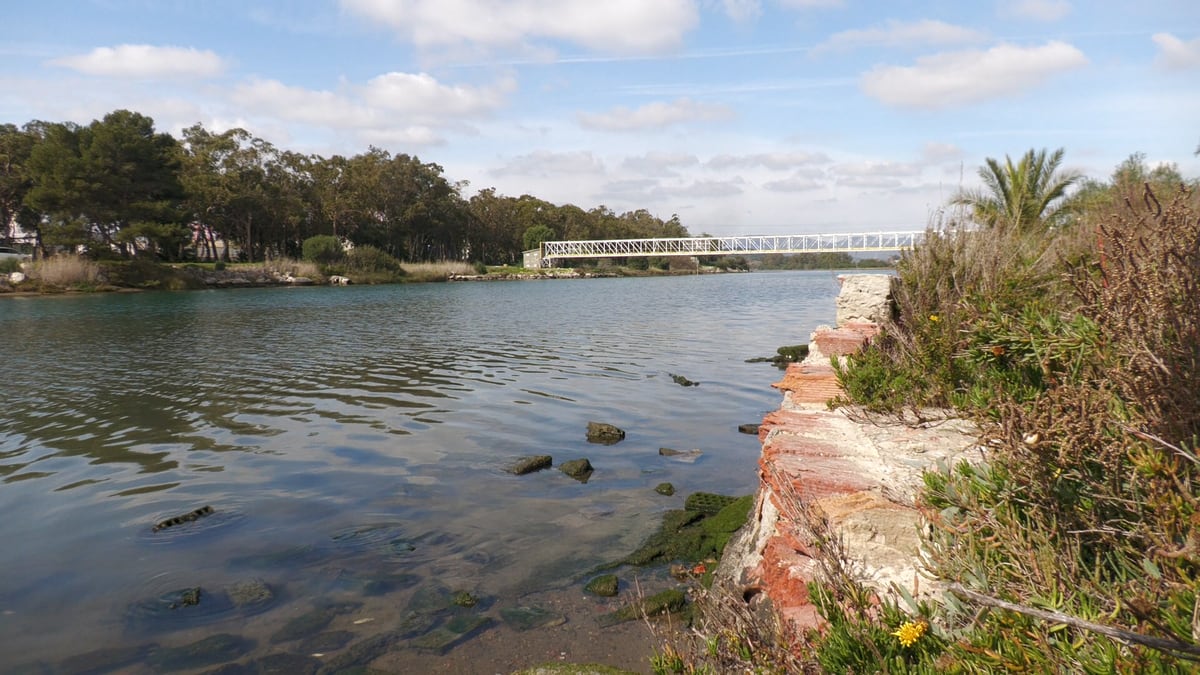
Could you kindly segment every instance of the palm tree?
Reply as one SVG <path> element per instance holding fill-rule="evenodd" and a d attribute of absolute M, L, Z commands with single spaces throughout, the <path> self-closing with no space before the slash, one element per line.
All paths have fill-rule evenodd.
<path fill-rule="evenodd" d="M 951 200 L 952 204 L 970 207 L 974 220 L 988 227 L 1013 227 L 1019 230 L 1028 231 L 1061 225 L 1071 211 L 1071 204 L 1066 198 L 1067 190 L 1082 177 L 1078 172 L 1059 169 L 1064 152 L 1061 147 L 1048 157 L 1045 149 L 1036 152 L 1030 148 L 1015 165 L 1007 154 L 1003 165 L 994 158 L 987 158 L 985 165 L 979 169 L 979 175 L 984 184 L 982 189 L 959 191 Z"/>

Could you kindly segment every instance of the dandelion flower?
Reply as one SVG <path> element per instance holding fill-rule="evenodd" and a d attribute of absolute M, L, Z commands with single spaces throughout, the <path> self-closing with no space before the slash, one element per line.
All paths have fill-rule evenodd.
<path fill-rule="evenodd" d="M 922 620 L 917 622 L 905 622 L 895 631 L 890 634 L 897 637 L 901 645 L 905 647 L 912 646 L 924 635 L 928 628 L 928 624 Z"/>
<path fill-rule="evenodd" d="M 931 314 L 929 317 L 930 322 L 934 322 L 935 323 L 941 320 L 939 316 L 935 314 Z"/>

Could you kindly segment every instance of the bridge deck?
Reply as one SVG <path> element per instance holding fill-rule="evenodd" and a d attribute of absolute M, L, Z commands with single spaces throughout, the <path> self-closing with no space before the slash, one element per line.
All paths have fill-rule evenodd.
<path fill-rule="evenodd" d="M 843 252 L 891 251 L 910 248 L 920 241 L 923 231 L 895 232 L 780 235 L 714 237 L 627 239 L 567 241 L 549 241 L 543 243 L 540 252 L 542 265 L 553 266 L 555 261 L 562 259 L 661 256 L 698 256 L 737 254 Z"/>

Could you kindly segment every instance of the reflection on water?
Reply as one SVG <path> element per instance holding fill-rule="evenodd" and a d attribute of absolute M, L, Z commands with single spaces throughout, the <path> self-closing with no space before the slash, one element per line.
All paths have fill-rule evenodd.
<path fill-rule="evenodd" d="M 591 567 L 634 549 L 662 514 L 693 490 L 744 493 L 754 489 L 757 443 L 735 429 L 775 407 L 779 398 L 768 386 L 779 373 L 744 359 L 771 354 L 778 345 L 805 342 L 814 326 L 831 321 L 836 283 L 829 273 L 784 273 L 643 279 L 291 289 L 0 299 L 0 361 L 7 371 L 0 417 L 0 599 L 0 665 L 45 661 L 112 645 L 181 644 L 227 632 L 255 641 L 246 658 L 268 649 L 273 631 L 318 603 L 353 600 L 354 608 L 329 619 L 363 638 L 415 623 L 449 639 L 451 651 L 493 623 L 498 611 L 531 593 L 575 585 Z M 469 618 L 402 609 L 430 583 L 489 599 Z M 597 471 L 585 485 L 552 470 L 518 478 L 502 472 L 507 461 L 524 454 L 551 454 L 559 461 L 588 456 Z M 587 444 L 583 436 L 589 419 L 614 423 L 629 432 L 624 443 L 607 447 Z M 153 524 L 209 504 L 213 515 L 154 533 Z M 696 463 L 671 462 L 656 453 L 661 446 L 703 451 Z M 653 485 L 675 482 L 680 497 L 659 497 Z M 178 593 L 201 588 L 198 603 L 179 603 Z M 680 388 L 667 373 L 680 373 L 701 386 Z M 401 654 L 414 643 L 399 639 L 386 650 Z M 467 635 L 452 631 L 486 618 Z"/>

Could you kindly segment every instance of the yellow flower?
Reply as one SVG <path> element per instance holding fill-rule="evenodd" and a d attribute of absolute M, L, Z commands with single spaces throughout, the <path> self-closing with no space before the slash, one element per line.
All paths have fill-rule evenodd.
<path fill-rule="evenodd" d="M 914 644 L 924 635 L 928 628 L 928 624 L 924 621 L 916 622 L 905 622 L 895 631 L 890 634 L 896 636 L 902 646 L 908 647 Z"/>
<path fill-rule="evenodd" d="M 939 316 L 935 314 L 931 314 L 929 317 L 930 321 L 935 323 L 939 321 L 940 320 Z"/>

